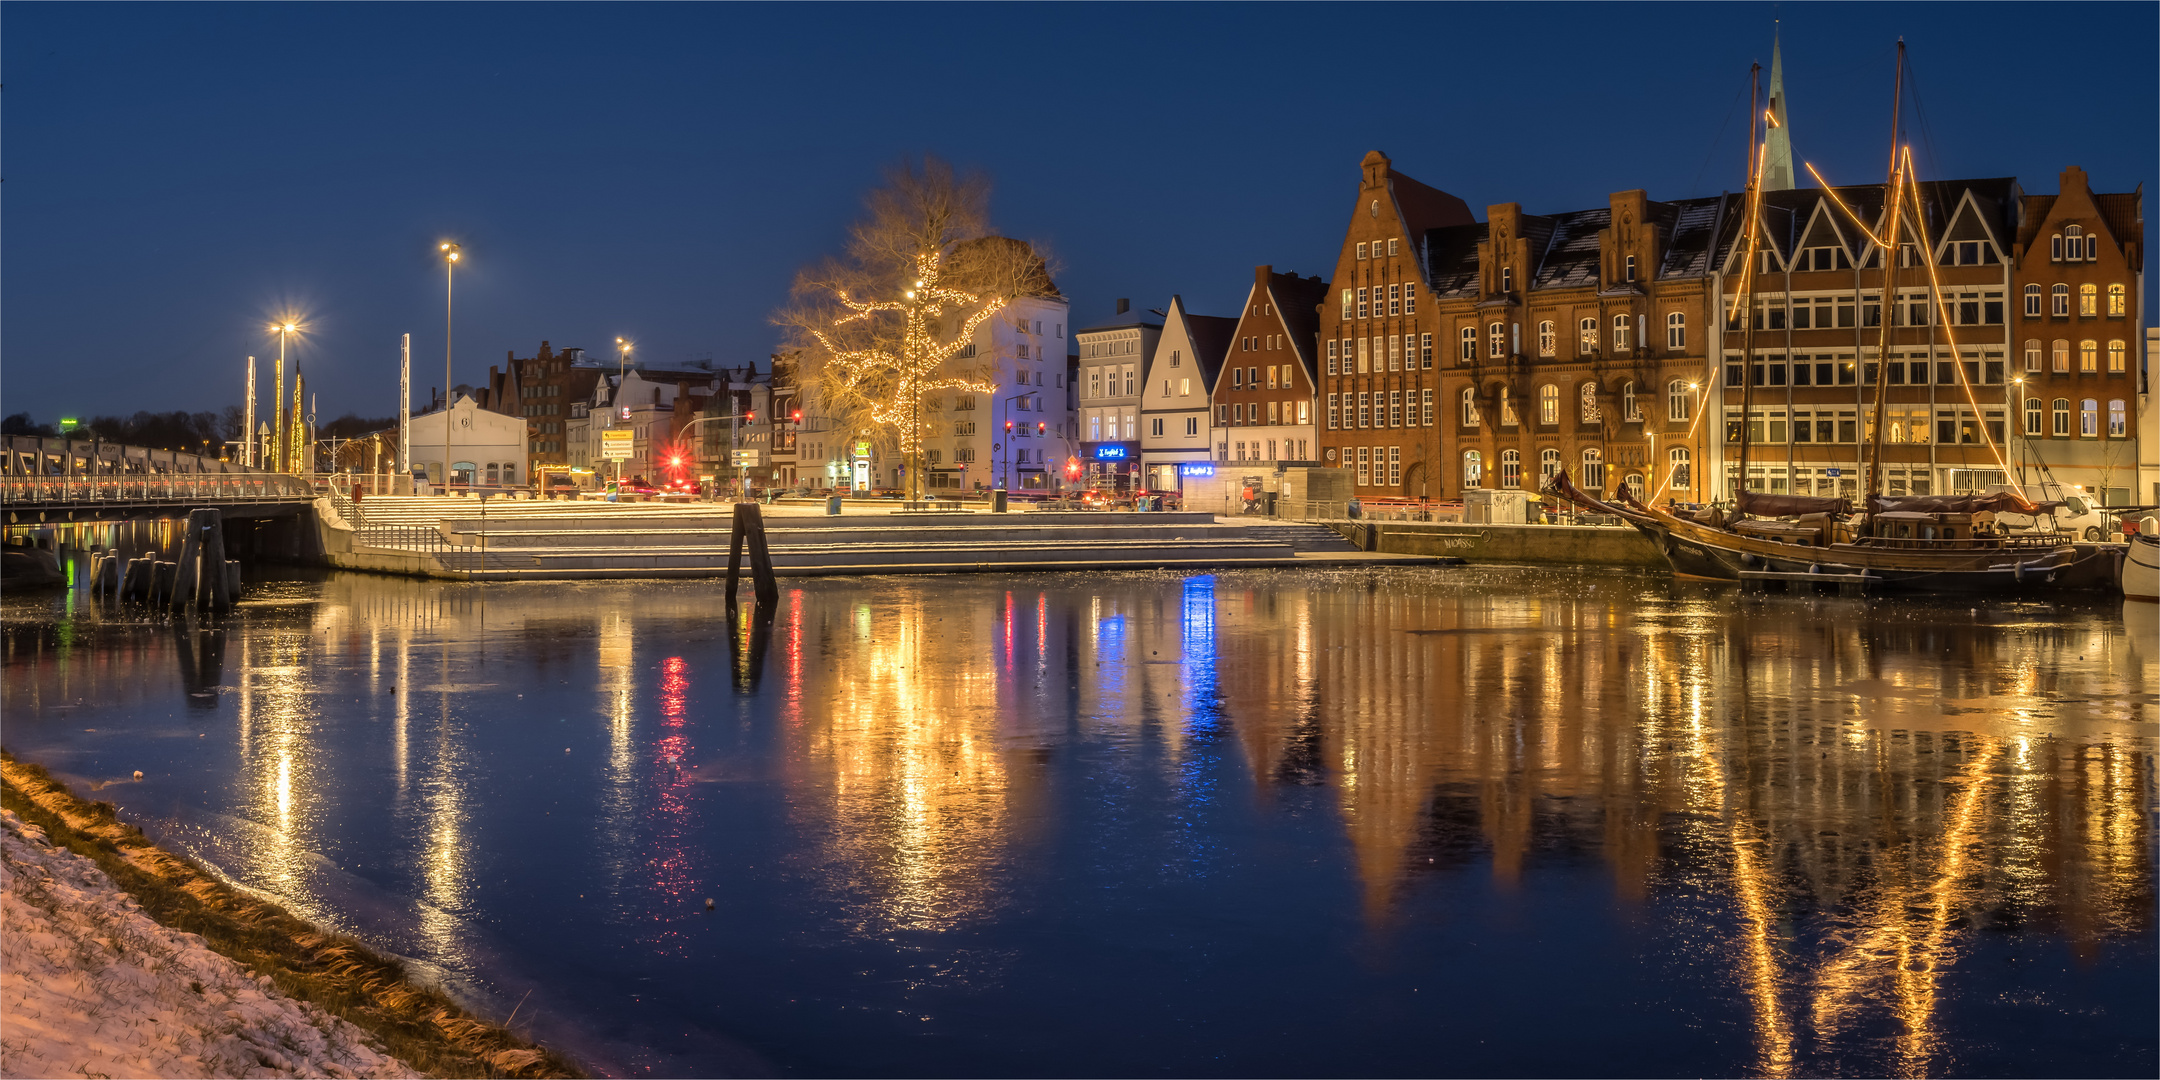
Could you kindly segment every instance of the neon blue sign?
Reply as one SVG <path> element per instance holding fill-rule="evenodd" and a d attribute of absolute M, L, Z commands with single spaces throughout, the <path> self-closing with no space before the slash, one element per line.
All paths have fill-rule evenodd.
<path fill-rule="evenodd" d="M 1212 463 L 1186 463 L 1179 466 L 1179 475 L 1185 477 L 1211 477 L 1215 475 L 1215 469 Z"/>
<path fill-rule="evenodd" d="M 1127 448 L 1120 446 L 1098 446 L 1095 451 L 1095 459 L 1100 460 L 1123 460 L 1127 458 L 1128 454 Z"/>

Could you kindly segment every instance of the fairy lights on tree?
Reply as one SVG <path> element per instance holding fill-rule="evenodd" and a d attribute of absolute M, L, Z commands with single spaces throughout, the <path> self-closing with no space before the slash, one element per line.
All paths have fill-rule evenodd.
<path fill-rule="evenodd" d="M 928 158 L 920 166 L 905 162 L 889 170 L 886 185 L 867 196 L 868 216 L 852 228 L 846 256 L 806 270 L 797 278 L 795 304 L 775 317 L 803 350 L 805 390 L 816 389 L 818 411 L 851 436 L 867 437 L 899 452 L 907 463 L 909 494 L 919 497 L 923 489 L 923 442 L 935 430 L 945 392 L 992 393 L 994 364 L 974 357 L 976 332 L 1021 296 L 1054 294 L 1043 260 L 1025 243 L 987 232 L 987 183 L 979 176 L 956 176 L 947 164 Z"/>

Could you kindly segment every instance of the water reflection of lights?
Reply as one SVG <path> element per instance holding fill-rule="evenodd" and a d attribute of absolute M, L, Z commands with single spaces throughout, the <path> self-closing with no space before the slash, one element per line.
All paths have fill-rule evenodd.
<path fill-rule="evenodd" d="M 665 901 L 655 918 L 661 925 L 648 939 L 648 943 L 680 952 L 685 943 L 673 920 L 686 908 L 682 905 L 699 882 L 691 867 L 695 826 L 688 797 L 696 780 L 686 764 L 695 748 L 688 734 L 690 669 L 686 659 L 676 655 L 662 662 L 658 699 L 661 736 L 654 745 L 653 762 L 658 788 L 650 816 L 651 853 L 648 857 L 655 889 Z"/>

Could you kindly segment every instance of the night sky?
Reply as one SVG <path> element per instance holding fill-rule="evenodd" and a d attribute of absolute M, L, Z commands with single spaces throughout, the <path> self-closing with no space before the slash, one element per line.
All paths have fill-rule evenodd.
<path fill-rule="evenodd" d="M 1767 61 L 1779 17 L 1795 154 L 1843 184 L 1883 179 L 1895 40 L 1908 40 L 1920 107 L 1914 142 L 1923 178 L 2017 175 L 2029 191 L 2052 192 L 2062 166 L 2080 164 L 2103 192 L 2157 187 L 2156 5 L 1966 4 L 848 6 L 321 4 L 0 4 L 6 145 L 1 411 L 57 416 L 219 408 L 240 401 L 245 354 L 276 355 L 265 325 L 279 311 L 301 312 L 311 330 L 298 351 L 324 417 L 394 413 L 398 335 L 413 333 L 416 405 L 443 374 L 442 238 L 464 245 L 457 281 L 457 381 L 477 381 L 510 350 L 529 357 L 542 340 L 603 353 L 621 334 L 651 363 L 763 361 L 778 341 L 769 320 L 799 266 L 836 251 L 880 169 L 904 154 L 932 153 L 990 173 L 998 229 L 1047 247 L 1080 326 L 1106 320 L 1117 296 L 1158 308 L 1176 291 L 1199 313 L 1232 313 L 1260 262 L 1300 273 L 1330 273 L 1365 152 L 1382 148 L 1405 173 L 1483 207 L 1512 200 L 1534 213 L 1603 206 L 1610 191 L 1642 187 L 1655 199 L 1713 194 L 1742 185 L 1747 67 Z"/>

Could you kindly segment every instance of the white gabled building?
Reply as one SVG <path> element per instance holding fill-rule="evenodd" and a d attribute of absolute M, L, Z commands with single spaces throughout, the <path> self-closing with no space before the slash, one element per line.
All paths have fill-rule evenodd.
<path fill-rule="evenodd" d="M 1139 440 L 1143 487 L 1153 491 L 1182 491 L 1179 465 L 1211 461 L 1210 393 L 1236 335 L 1237 318 L 1192 315 L 1185 310 L 1181 296 L 1173 295 L 1153 349 L 1139 399 Z"/>
<path fill-rule="evenodd" d="M 1132 313 L 1128 300 L 1120 298 L 1112 321 L 1076 332 L 1079 369 L 1076 420 L 1081 429 L 1080 453 L 1088 486 L 1131 492 L 1145 486 L 1141 477 L 1142 457 L 1141 403 L 1151 360 L 1163 329 L 1160 312 Z"/>

